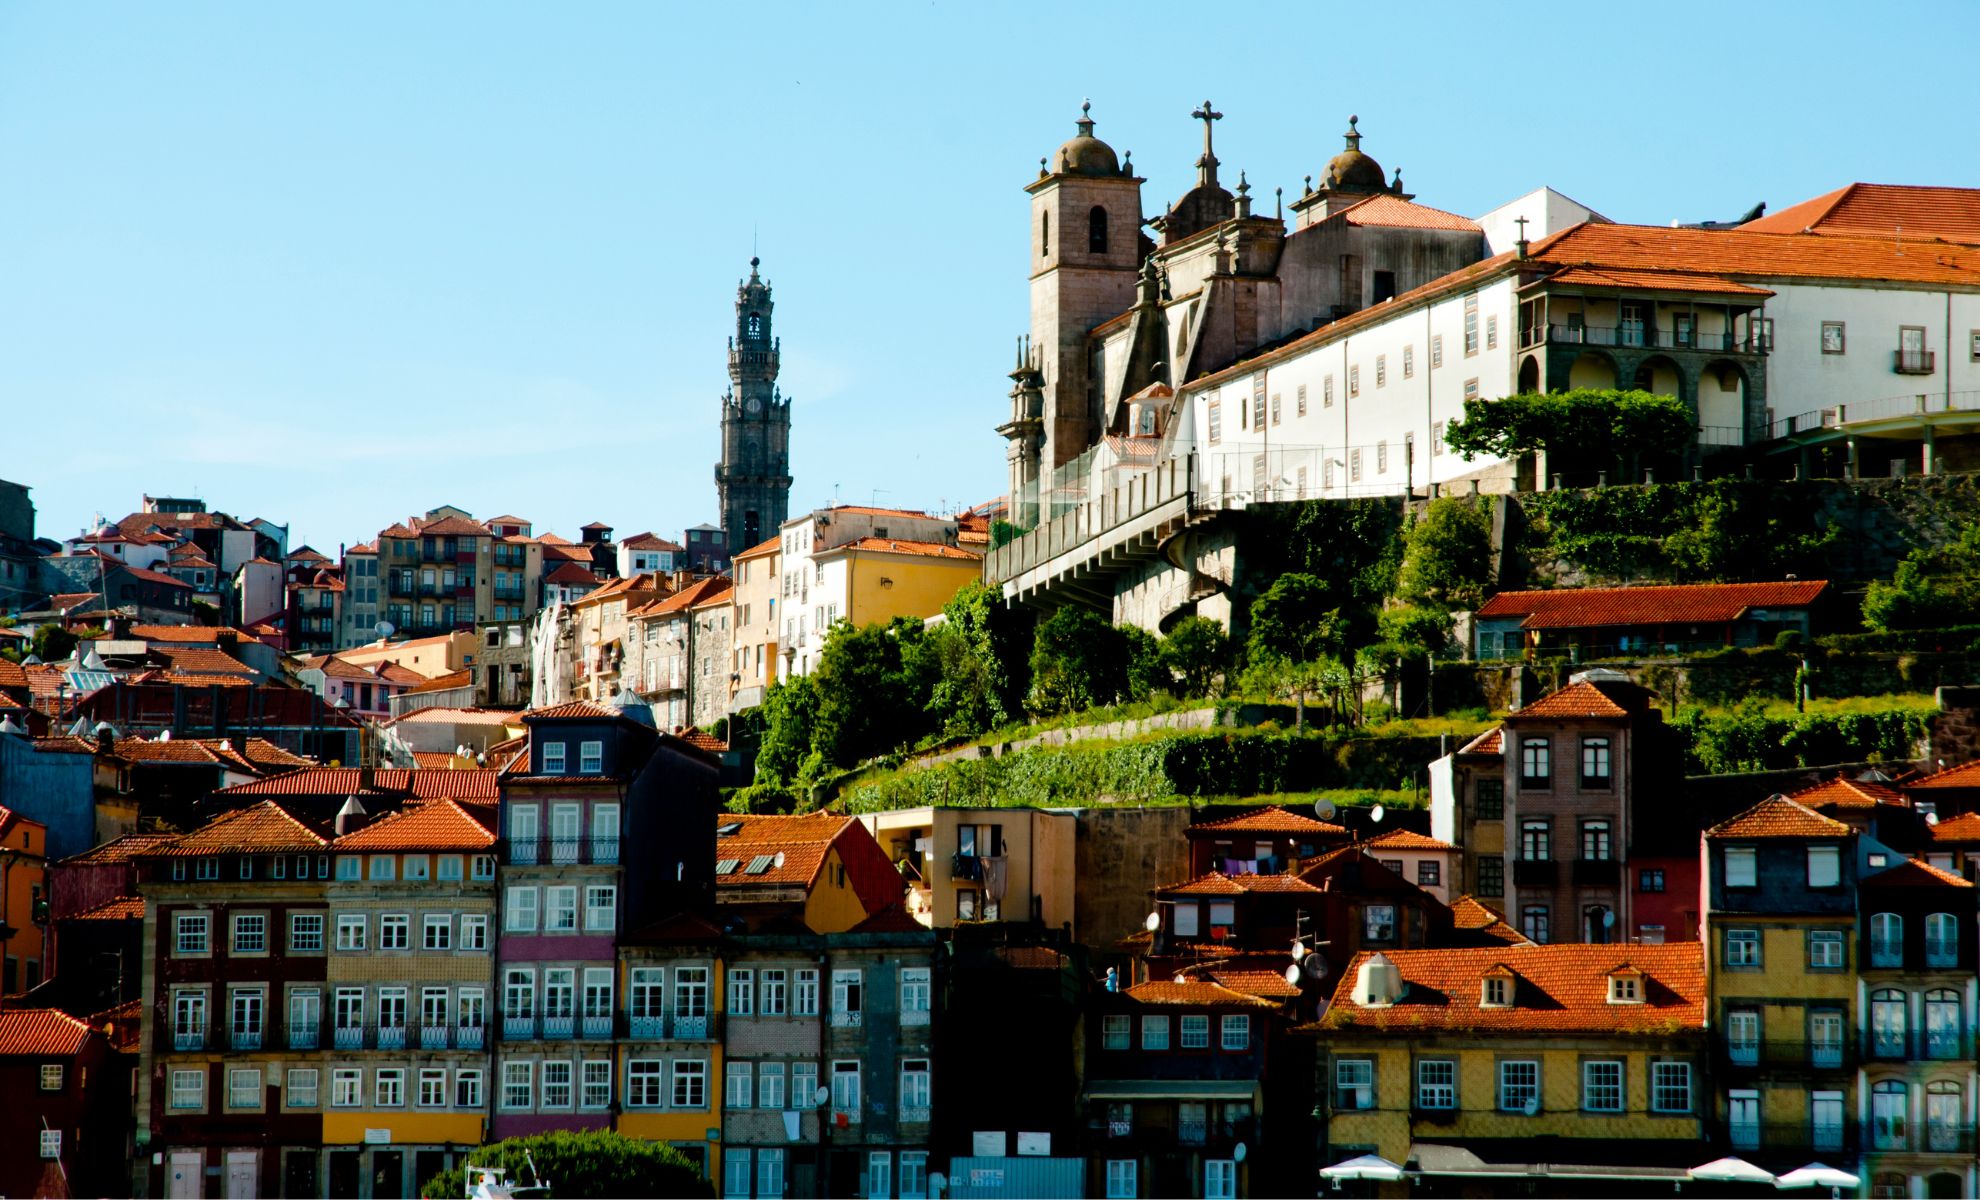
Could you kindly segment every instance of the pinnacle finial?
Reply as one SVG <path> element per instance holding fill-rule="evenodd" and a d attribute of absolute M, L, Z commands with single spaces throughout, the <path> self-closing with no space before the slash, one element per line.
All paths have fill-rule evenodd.
<path fill-rule="evenodd" d="M 1081 117 L 1075 122 L 1079 136 L 1092 137 L 1094 122 L 1090 115 L 1091 102 L 1089 98 L 1081 104 Z"/>
<path fill-rule="evenodd" d="M 1247 194 L 1250 190 L 1245 171 L 1241 168 L 1240 177 L 1240 182 L 1236 190 L 1239 195 Z"/>
<path fill-rule="evenodd" d="M 1358 115 L 1351 115 L 1349 119 L 1349 128 L 1344 136 L 1347 150 L 1358 150 L 1361 137 L 1358 131 Z"/>

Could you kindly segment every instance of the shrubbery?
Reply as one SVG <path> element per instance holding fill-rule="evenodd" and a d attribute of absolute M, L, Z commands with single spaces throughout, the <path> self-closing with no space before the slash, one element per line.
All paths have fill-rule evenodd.
<path fill-rule="evenodd" d="M 690 1161 L 670 1145 L 603 1131 L 577 1132 L 561 1131 L 505 1140 L 470 1151 L 467 1161 L 478 1167 L 502 1167 L 511 1186 L 529 1184 L 533 1174 L 549 1183 L 545 1191 L 531 1194 L 550 1200 L 655 1196 L 680 1197 L 712 1197 L 712 1188 Z M 433 1200 L 453 1200 L 466 1194 L 465 1162 L 424 1182 L 419 1195 Z"/>

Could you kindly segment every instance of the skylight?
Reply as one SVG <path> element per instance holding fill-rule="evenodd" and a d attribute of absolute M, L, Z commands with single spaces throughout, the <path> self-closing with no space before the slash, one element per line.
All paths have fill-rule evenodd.
<path fill-rule="evenodd" d="M 754 875 L 765 873 L 771 869 L 776 855 L 764 854 L 753 857 L 745 873 Z"/>

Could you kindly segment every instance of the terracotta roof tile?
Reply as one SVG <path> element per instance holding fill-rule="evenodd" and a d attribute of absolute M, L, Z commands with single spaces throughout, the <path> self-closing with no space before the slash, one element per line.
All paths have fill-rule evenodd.
<path fill-rule="evenodd" d="M 1229 1007 L 1248 1008 L 1277 1007 L 1267 1000 L 1208 981 L 1173 982 L 1169 980 L 1139 984 L 1128 988 L 1123 993 L 1138 1003 L 1147 1006 Z"/>
<path fill-rule="evenodd" d="M 436 706 L 415 710 L 393 720 L 391 724 L 451 724 L 456 725 L 509 726 L 520 725 L 525 714 L 504 710 Z"/>
<path fill-rule="evenodd" d="M 335 849 L 368 852 L 472 851 L 485 849 L 495 844 L 496 836 L 479 816 L 449 798 L 415 804 L 396 813 L 387 815 L 349 834 L 336 838 L 332 844 Z"/>
<path fill-rule="evenodd" d="M 136 857 L 176 839 L 180 835 L 167 833 L 131 833 L 116 838 L 62 861 L 63 866 L 83 866 L 112 865 L 130 862 Z"/>
<path fill-rule="evenodd" d="M 737 827 L 732 833 L 718 835 L 715 850 L 718 863 L 734 861 L 737 866 L 716 876 L 718 887 L 733 888 L 766 884 L 808 884 L 815 878 L 835 840 L 857 819 L 836 813 L 818 812 L 800 815 L 723 814 L 718 819 L 719 828 Z M 760 862 L 763 869 L 749 870 Z M 774 861 L 781 854 L 783 862 Z"/>
<path fill-rule="evenodd" d="M 170 648 L 158 648 L 153 652 L 164 658 L 175 672 L 193 674 L 238 674 L 251 677 L 255 671 L 220 649 L 204 645 L 178 645 Z"/>
<path fill-rule="evenodd" d="M 1344 219 L 1347 224 L 1359 226 L 1400 227 L 1465 232 L 1482 232 L 1482 227 L 1471 219 L 1385 194 L 1372 196 L 1333 215 Z"/>
<path fill-rule="evenodd" d="M 600 720 L 617 719 L 621 714 L 615 709 L 588 701 L 575 700 L 544 708 L 531 710 L 519 714 L 522 720 L 559 719 L 579 719 Z"/>
<path fill-rule="evenodd" d="M 1863 236 L 1894 238 L 1901 232 L 1906 240 L 1938 238 L 1953 242 L 1980 243 L 1980 189 L 1953 187 L 1875 184 L 1856 182 L 1743 224 L 1740 229 L 1747 232 Z"/>
<path fill-rule="evenodd" d="M 122 896 L 105 901 L 72 915 L 69 920 L 117 920 L 142 919 L 144 915 L 144 901 L 140 896 Z"/>
<path fill-rule="evenodd" d="M 1886 870 L 1864 877 L 1860 884 L 1865 887 L 1899 886 L 1904 887 L 1944 887 L 1973 888 L 1973 884 L 1961 876 L 1932 865 L 1922 860 L 1913 858 L 1897 864 Z"/>
<path fill-rule="evenodd" d="M 198 830 L 180 836 L 165 844 L 140 852 L 140 857 L 180 857 L 224 854 L 322 850 L 330 844 L 330 839 L 277 803 L 265 801 L 253 806 L 222 814 Z"/>
<path fill-rule="evenodd" d="M 1477 610 L 1478 617 L 1523 616 L 1522 629 L 1551 629 L 1726 622 L 1736 620 L 1752 607 L 1806 607 L 1827 588 L 1827 581 L 1797 581 L 1568 589 L 1498 593 Z"/>
<path fill-rule="evenodd" d="M 1812 810 L 1835 809 L 1870 809 L 1882 804 L 1902 805 L 1906 803 L 1903 793 L 1894 786 L 1839 776 L 1788 794 L 1790 799 Z"/>
<path fill-rule="evenodd" d="M 1495 727 L 1475 738 L 1460 749 L 1459 753 L 1467 754 L 1498 755 L 1503 754 L 1503 727 Z"/>
<path fill-rule="evenodd" d="M 1980 788 L 1980 759 L 1944 769 L 1904 783 L 1903 790 L 1908 791 L 1919 789 L 1950 788 Z"/>
<path fill-rule="evenodd" d="M 370 790 L 361 790 L 361 768 L 347 767 L 308 767 L 215 791 L 216 798 L 294 795 L 331 797 L 372 794 L 408 794 L 419 799 L 454 799 L 468 801 L 496 801 L 499 797 L 499 772 L 493 769 L 452 770 L 380 769 L 373 772 Z"/>
<path fill-rule="evenodd" d="M 1850 826 L 1817 813 L 1787 797 L 1771 796 L 1740 814 L 1705 831 L 1704 836 L 1710 838 L 1746 839 L 1763 838 L 1835 838 L 1849 836 L 1853 831 Z"/>
<path fill-rule="evenodd" d="M 1601 686 L 1584 681 L 1571 684 L 1507 715 L 1506 720 L 1578 718 L 1592 717 L 1605 718 L 1627 718 L 1630 712 L 1613 699 Z"/>
<path fill-rule="evenodd" d="M 941 543 L 866 536 L 817 552 L 814 557 L 849 551 L 888 553 L 909 556 L 973 561 L 981 560 L 981 555 L 962 548 Z"/>
<path fill-rule="evenodd" d="M 1775 295 L 1772 290 L 1739 283 L 1713 275 L 1692 272 L 1584 267 L 1570 267 L 1544 279 L 1539 286 L 1569 285 L 1587 288 L 1690 292 L 1715 295 L 1730 295 L 1763 298 Z"/>
<path fill-rule="evenodd" d="M 1394 829 L 1377 837 L 1366 839 L 1363 844 L 1369 848 L 1433 851 L 1449 851 L 1457 849 L 1448 843 L 1411 830 Z"/>
<path fill-rule="evenodd" d="M 1227 970 L 1219 968 L 1209 972 L 1210 980 L 1220 986 L 1244 994 L 1272 1000 L 1296 999 L 1301 994 L 1298 987 L 1287 982 L 1282 973 L 1268 970 Z"/>
<path fill-rule="evenodd" d="M 79 1053 L 86 1045 L 93 1028 L 88 1024 L 54 1008 L 9 1008 L 0 1011 L 0 1057 L 25 1056 L 68 1057 Z"/>
<path fill-rule="evenodd" d="M 1316 1025 L 1329 1030 L 1445 1030 L 1537 1035 L 1585 1034 L 1599 1037 L 1664 1036 L 1705 1029 L 1706 982 L 1702 945 L 1693 942 L 1656 945 L 1603 945 L 1557 944 L 1389 952 L 1384 955 L 1396 968 L 1405 985 L 1401 999 L 1389 1006 L 1361 1007 L 1351 998 L 1361 966 L 1372 954 L 1358 953 L 1338 982 L 1331 1005 Z M 1497 967 L 1509 968 L 1515 978 L 1513 1004 L 1503 1007 L 1482 1007 L 1482 979 Z M 1629 967 L 1643 974 L 1644 1003 L 1609 1004 L 1608 976 Z"/>
<path fill-rule="evenodd" d="M 1960 843 L 1965 842 L 1980 842 L 1980 813 L 1968 812 L 1942 820 L 1931 827 L 1931 837 L 1936 842 Z"/>
<path fill-rule="evenodd" d="M 1348 832 L 1344 827 L 1331 824 L 1278 807 L 1260 807 L 1238 815 L 1191 825 L 1185 832 L 1190 836 L 1230 833 L 1271 833 L 1291 836 L 1346 837 Z"/>
<path fill-rule="evenodd" d="M 1980 282 L 1980 249 L 1952 244 L 1903 243 L 1881 230 L 1879 236 L 1832 236 L 1816 239 L 1795 234 L 1583 223 L 1545 240 L 1530 256 L 1543 263 L 1699 271 L 1745 278 L 1822 280 L 1826 279 L 1972 285 Z"/>
<path fill-rule="evenodd" d="M 151 642 L 178 643 L 215 643 L 230 635 L 240 644 L 253 644 L 258 640 L 248 633 L 233 627 L 214 626 L 135 624 L 129 630 L 131 638 Z"/>
<path fill-rule="evenodd" d="M 431 678 L 408 689 L 406 694 L 453 689 L 470 686 L 473 682 L 473 672 L 470 668 Z"/>
<path fill-rule="evenodd" d="M 1317 894 L 1320 890 L 1291 874 L 1241 874 L 1229 876 L 1214 871 L 1188 881 L 1154 889 L 1162 895 L 1238 895 L 1250 893 Z"/>
<path fill-rule="evenodd" d="M 766 555 L 780 550 L 781 537 L 772 537 L 732 557 L 737 561 Z"/>

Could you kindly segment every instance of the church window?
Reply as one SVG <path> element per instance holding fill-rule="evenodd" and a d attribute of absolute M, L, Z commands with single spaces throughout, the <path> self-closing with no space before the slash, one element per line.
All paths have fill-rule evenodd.
<path fill-rule="evenodd" d="M 762 319 L 760 314 L 750 313 L 747 319 L 747 335 L 753 338 L 762 336 Z"/>
<path fill-rule="evenodd" d="M 1089 249 L 1091 253 L 1104 255 L 1108 248 L 1108 218 L 1106 210 L 1100 206 L 1094 206 L 1089 213 Z"/>
<path fill-rule="evenodd" d="M 1041 217 L 1041 257 L 1050 258 L 1050 213 L 1043 213 Z"/>

